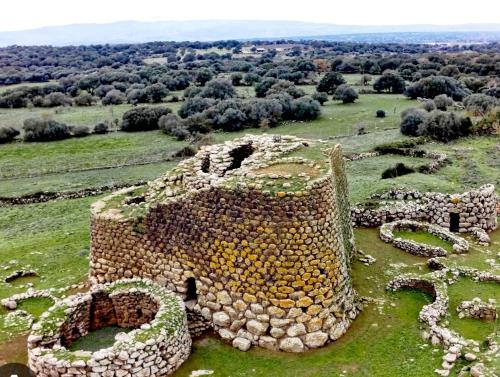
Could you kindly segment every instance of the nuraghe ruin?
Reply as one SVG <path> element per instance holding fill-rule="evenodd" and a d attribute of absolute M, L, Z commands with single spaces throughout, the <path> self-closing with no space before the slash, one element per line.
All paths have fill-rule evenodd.
<path fill-rule="evenodd" d="M 120 279 L 139 278 L 151 280 L 181 295 L 188 308 L 234 346 L 245 351 L 252 345 L 292 352 L 299 352 L 319 347 L 342 336 L 359 311 L 351 281 L 350 266 L 354 247 L 343 159 L 339 145 L 321 154 L 309 147 L 312 141 L 286 136 L 246 136 L 237 140 L 203 148 L 192 158 L 185 160 L 169 173 L 145 186 L 121 190 L 95 204 L 92 209 L 92 235 L 90 275 L 94 283 L 109 283 Z"/>

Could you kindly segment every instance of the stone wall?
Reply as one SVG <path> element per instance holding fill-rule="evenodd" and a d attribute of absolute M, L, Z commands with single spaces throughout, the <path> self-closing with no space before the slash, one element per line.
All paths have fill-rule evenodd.
<path fill-rule="evenodd" d="M 474 190 L 460 194 L 445 194 L 433 192 L 423 193 L 396 189 L 380 195 L 374 196 L 373 199 L 396 201 L 373 208 L 368 208 L 360 206 L 352 208 L 351 213 L 353 224 L 357 226 L 376 227 L 388 222 L 407 219 L 427 222 L 439 225 L 450 230 L 452 214 L 458 214 L 458 232 L 473 232 L 475 228 L 491 231 L 497 228 L 497 198 L 494 185 L 488 184 Z"/>
<path fill-rule="evenodd" d="M 144 216 L 129 218 L 117 216 L 115 211 L 94 211 L 92 217 L 92 243 L 90 267 L 91 278 L 98 282 L 107 282 L 126 277 L 141 277 L 153 280 L 197 302 L 192 308 L 210 322 L 221 337 L 240 349 L 246 350 L 252 345 L 292 352 L 298 352 L 324 345 L 329 340 L 338 339 L 347 329 L 358 311 L 349 271 L 349 265 L 353 247 L 352 231 L 348 215 L 347 186 L 339 147 L 330 153 L 331 166 L 328 173 L 314 180 L 304 191 L 275 193 L 247 188 L 230 189 L 213 183 L 222 180 L 231 165 L 231 147 L 238 146 L 245 155 L 263 153 L 259 148 L 261 140 L 252 137 L 252 148 L 241 149 L 242 142 L 216 149 L 225 152 L 222 156 L 203 149 L 195 159 L 196 170 L 177 177 L 175 181 L 194 187 L 177 198 L 149 204 Z M 196 293 L 188 291 L 188 278 L 195 279 Z M 242 167 L 251 167 L 252 161 L 244 160 Z M 267 166 L 261 159 L 254 163 L 260 167 Z M 282 142 L 274 140 L 270 148 Z M 286 144 L 282 150 L 292 150 Z"/>
<path fill-rule="evenodd" d="M 34 325 L 32 333 L 28 339 L 28 349 L 29 365 L 37 377 L 62 377 L 75 375 L 92 377 L 97 376 L 119 376 L 123 377 L 142 376 L 164 376 L 175 371 L 190 354 L 191 342 L 183 303 L 179 298 L 165 289 L 146 281 L 132 280 L 123 280 L 107 285 L 97 285 L 89 293 L 72 296 L 58 303 L 41 317 L 39 323 Z M 125 328 L 136 328 L 129 333 L 119 333 L 112 347 L 93 352 L 79 351 L 72 352 L 68 349 L 74 341 L 90 332 L 108 326 L 117 326 Z"/>

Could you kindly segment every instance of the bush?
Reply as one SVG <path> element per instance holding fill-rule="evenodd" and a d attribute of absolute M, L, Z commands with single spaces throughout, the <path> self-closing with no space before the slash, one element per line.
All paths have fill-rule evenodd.
<path fill-rule="evenodd" d="M 182 118 L 186 118 L 195 114 L 200 113 L 214 105 L 216 101 L 210 98 L 202 98 L 196 96 L 192 98 L 189 98 L 183 103 L 178 111 L 179 116 Z"/>
<path fill-rule="evenodd" d="M 102 104 L 105 105 L 117 105 L 126 102 L 126 97 L 121 91 L 114 89 L 112 90 L 111 90 L 106 94 L 102 100 Z"/>
<path fill-rule="evenodd" d="M 405 175 L 410 174 L 415 172 L 415 169 L 408 167 L 402 163 L 397 163 L 395 166 L 387 169 L 383 172 L 381 178 L 383 179 L 394 178 Z"/>
<path fill-rule="evenodd" d="M 358 94 L 355 89 L 350 86 L 346 84 L 342 84 L 336 89 L 334 94 L 333 97 L 334 100 L 340 100 L 345 104 L 349 103 L 353 103 L 357 98 L 358 100 Z"/>
<path fill-rule="evenodd" d="M 324 92 L 330 95 L 334 94 L 334 93 L 338 86 L 347 83 L 343 77 L 340 73 L 336 72 L 329 72 L 321 79 L 316 88 L 318 92 Z"/>
<path fill-rule="evenodd" d="M 428 136 L 435 140 L 443 142 L 447 142 L 470 134 L 472 130 L 472 123 L 469 117 L 462 117 L 452 112 L 444 112 L 439 110 L 435 110 L 428 115 L 419 129 L 419 135 Z"/>
<path fill-rule="evenodd" d="M 189 130 L 185 127 L 181 125 L 175 127 L 170 131 L 170 135 L 174 137 L 178 140 L 181 141 L 187 139 L 190 135 L 190 134 Z"/>
<path fill-rule="evenodd" d="M 231 75 L 231 81 L 233 86 L 238 86 L 242 85 L 243 76 L 241 73 L 237 72 Z"/>
<path fill-rule="evenodd" d="M 147 98 L 148 102 L 153 103 L 159 103 L 169 94 L 169 90 L 166 87 L 166 86 L 160 83 L 156 83 L 151 85 L 144 88 L 144 92 Z"/>
<path fill-rule="evenodd" d="M 179 150 L 174 154 L 174 157 L 183 158 L 187 157 L 191 157 L 195 155 L 196 153 L 196 148 L 190 145 L 188 145 Z"/>
<path fill-rule="evenodd" d="M 420 109 L 414 108 L 410 108 L 404 111 L 403 111 L 401 115 L 400 132 L 405 135 L 412 136 L 419 136 L 419 129 L 422 124 L 426 118 L 427 113 Z"/>
<path fill-rule="evenodd" d="M 180 120 L 176 115 L 171 113 L 160 117 L 158 124 L 160 130 L 167 134 L 171 134 L 172 129 L 182 126 L 182 124 Z"/>
<path fill-rule="evenodd" d="M 406 86 L 405 81 L 397 72 L 388 70 L 383 73 L 381 77 L 380 77 L 374 82 L 373 87 L 377 92 L 386 91 L 393 93 L 397 93 L 399 94 L 404 92 Z"/>
<path fill-rule="evenodd" d="M 134 89 L 127 91 L 126 97 L 127 103 L 134 105 L 138 104 L 139 103 L 145 103 L 149 100 L 148 99 L 147 95 L 144 89 Z"/>
<path fill-rule="evenodd" d="M 0 144 L 7 143 L 13 141 L 20 133 L 18 130 L 12 127 L 8 126 L 0 126 Z"/>
<path fill-rule="evenodd" d="M 427 99 L 429 100 L 425 100 L 422 102 L 422 106 L 421 106 L 425 111 L 430 112 L 436 109 L 436 106 L 433 100 Z"/>
<path fill-rule="evenodd" d="M 42 106 L 45 107 L 67 106 L 71 106 L 72 105 L 72 101 L 70 97 L 69 98 L 66 94 L 59 92 L 53 92 L 44 97 L 42 102 Z"/>
<path fill-rule="evenodd" d="M 376 117 L 379 118 L 385 118 L 386 116 L 386 114 L 384 110 L 377 110 L 376 113 Z"/>
<path fill-rule="evenodd" d="M 158 122 L 161 117 L 170 113 L 171 113 L 171 109 L 160 107 L 138 107 L 129 110 L 123 114 L 121 130 L 127 132 L 146 131 L 151 130 L 158 129 Z"/>
<path fill-rule="evenodd" d="M 446 111 L 448 106 L 454 105 L 453 104 L 453 99 L 452 99 L 445 94 L 441 94 L 441 95 L 436 96 L 433 101 L 435 105 L 438 110 Z"/>
<path fill-rule="evenodd" d="M 445 76 L 432 76 L 421 79 L 406 89 L 405 94 L 408 98 L 415 99 L 419 97 L 434 99 L 437 95 L 445 94 L 456 101 L 460 101 L 465 97 L 470 94 L 469 90 L 463 86 L 460 82 L 453 78 Z"/>
<path fill-rule="evenodd" d="M 500 135 L 500 109 L 497 109 L 488 113 L 473 127 L 472 132 L 477 135 Z"/>
<path fill-rule="evenodd" d="M 266 97 L 267 93 L 273 85 L 277 83 L 279 81 L 276 79 L 271 77 L 267 77 L 255 85 L 255 89 L 256 97 L 261 98 Z"/>
<path fill-rule="evenodd" d="M 253 127 L 258 127 L 264 119 L 267 121 L 269 126 L 273 126 L 282 120 L 283 111 L 283 107 L 280 102 L 280 101 L 274 98 L 272 99 L 264 98 L 266 99 L 253 99 L 246 103 L 245 104 L 245 112 L 249 125 Z"/>
<path fill-rule="evenodd" d="M 74 100 L 75 105 L 78 106 L 91 106 L 97 102 L 97 98 L 85 91 L 82 91 Z"/>
<path fill-rule="evenodd" d="M 327 93 L 323 92 L 315 92 L 314 94 L 313 92 L 312 98 L 320 103 L 321 107 L 322 106 L 328 101 L 328 97 Z"/>
<path fill-rule="evenodd" d="M 279 80 L 279 81 L 272 85 L 270 89 L 266 92 L 266 96 L 270 96 L 275 95 L 282 93 L 287 93 L 293 98 L 299 98 L 304 96 L 305 92 L 301 89 L 297 88 L 292 82 L 284 80 Z"/>
<path fill-rule="evenodd" d="M 302 121 L 314 120 L 320 115 L 321 111 L 319 102 L 315 100 L 308 96 L 306 96 L 293 100 L 291 104 L 291 109 L 294 119 Z"/>
<path fill-rule="evenodd" d="M 73 137 L 84 137 L 90 135 L 90 128 L 84 125 L 78 125 L 71 128 L 71 132 Z"/>
<path fill-rule="evenodd" d="M 203 89 L 198 95 L 204 98 L 220 99 L 222 100 L 236 97 L 236 92 L 231 82 L 225 79 L 214 79 L 216 80 L 209 81 Z"/>
<path fill-rule="evenodd" d="M 494 107 L 498 105 L 499 101 L 494 97 L 483 94 L 472 94 L 464 99 L 463 103 L 467 111 L 471 112 L 475 115 L 481 115 L 491 111 Z"/>
<path fill-rule="evenodd" d="M 98 123 L 94 128 L 94 133 L 97 134 L 105 134 L 109 132 L 109 128 L 107 124 L 100 122 L 102 123 Z"/>
<path fill-rule="evenodd" d="M 44 119 L 40 118 L 29 118 L 24 121 L 23 129 L 24 131 L 24 140 L 30 142 L 62 140 L 71 137 L 71 133 L 69 127 L 65 124 L 57 122 L 53 120 Z"/>

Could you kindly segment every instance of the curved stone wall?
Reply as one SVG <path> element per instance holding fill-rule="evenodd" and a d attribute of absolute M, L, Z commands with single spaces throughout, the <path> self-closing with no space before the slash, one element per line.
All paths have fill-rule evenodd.
<path fill-rule="evenodd" d="M 223 186 L 205 185 L 198 189 L 189 191 L 179 198 L 150 205 L 144 217 L 125 218 L 117 217 L 114 212 L 94 212 L 92 218 L 92 247 L 90 276 L 98 282 L 106 282 L 133 276 L 152 279 L 196 302 L 194 308 L 210 321 L 221 336 L 240 349 L 247 349 L 253 344 L 268 348 L 296 352 L 324 345 L 327 341 L 339 338 L 347 329 L 357 312 L 349 269 L 349 261 L 353 244 L 349 217 L 344 216 L 348 207 L 345 179 L 340 148 L 330 153 L 331 162 L 336 168 L 315 180 L 303 191 L 272 193 L 254 189 L 229 189 Z M 212 168 L 220 174 L 225 174 L 215 168 L 212 155 Z M 199 169 L 208 169 L 201 161 Z M 193 292 L 193 280 L 196 288 Z"/>
<path fill-rule="evenodd" d="M 186 360 L 190 353 L 191 343 L 183 302 L 174 294 L 150 282 L 136 279 L 119 281 L 105 285 L 97 285 L 89 293 L 72 296 L 58 303 L 43 314 L 38 323 L 34 325 L 32 333 L 28 339 L 28 350 L 29 366 L 36 376 L 66 377 L 71 375 L 88 376 L 164 376 L 173 372 Z M 118 334 L 112 347 L 92 352 L 67 350 L 74 341 L 92 331 L 108 326 L 117 326 L 125 328 L 137 328 L 131 332 Z"/>

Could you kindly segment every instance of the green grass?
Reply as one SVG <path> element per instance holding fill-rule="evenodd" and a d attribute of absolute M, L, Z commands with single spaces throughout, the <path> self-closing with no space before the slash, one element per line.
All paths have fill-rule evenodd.
<path fill-rule="evenodd" d="M 0 178 L 21 177 L 51 173 L 61 173 L 71 171 L 127 164 L 137 164 L 162 161 L 169 157 L 175 152 L 183 147 L 187 143 L 178 141 L 158 131 L 127 133 L 119 132 L 102 135 L 92 135 L 83 139 L 78 138 L 42 143 L 17 143 L 0 145 Z"/>
<path fill-rule="evenodd" d="M 0 94 L 6 92 L 4 91 L 15 89 L 23 86 L 36 87 L 40 87 L 48 85 L 57 83 L 57 81 L 53 80 L 48 82 L 32 83 L 23 83 L 10 85 L 6 85 L 0 86 Z"/>
<path fill-rule="evenodd" d="M 419 231 L 415 232 L 407 231 L 399 231 L 394 233 L 395 237 L 399 237 L 417 242 L 422 243 L 433 246 L 441 247 L 448 252 L 451 253 L 453 252 L 452 244 L 448 242 L 443 240 L 438 237 L 426 232 Z"/>
<path fill-rule="evenodd" d="M 42 297 L 36 297 L 34 298 L 26 299 L 18 303 L 17 309 L 24 310 L 31 314 L 36 318 L 39 318 L 41 314 L 45 312 L 49 308 L 54 305 L 53 299 Z"/>
<path fill-rule="evenodd" d="M 134 329 L 132 328 L 123 328 L 116 326 L 109 326 L 91 332 L 72 343 L 69 349 L 71 351 L 88 351 L 93 352 L 102 349 L 110 347 L 115 343 L 115 336 L 120 333 L 127 333 Z"/>

